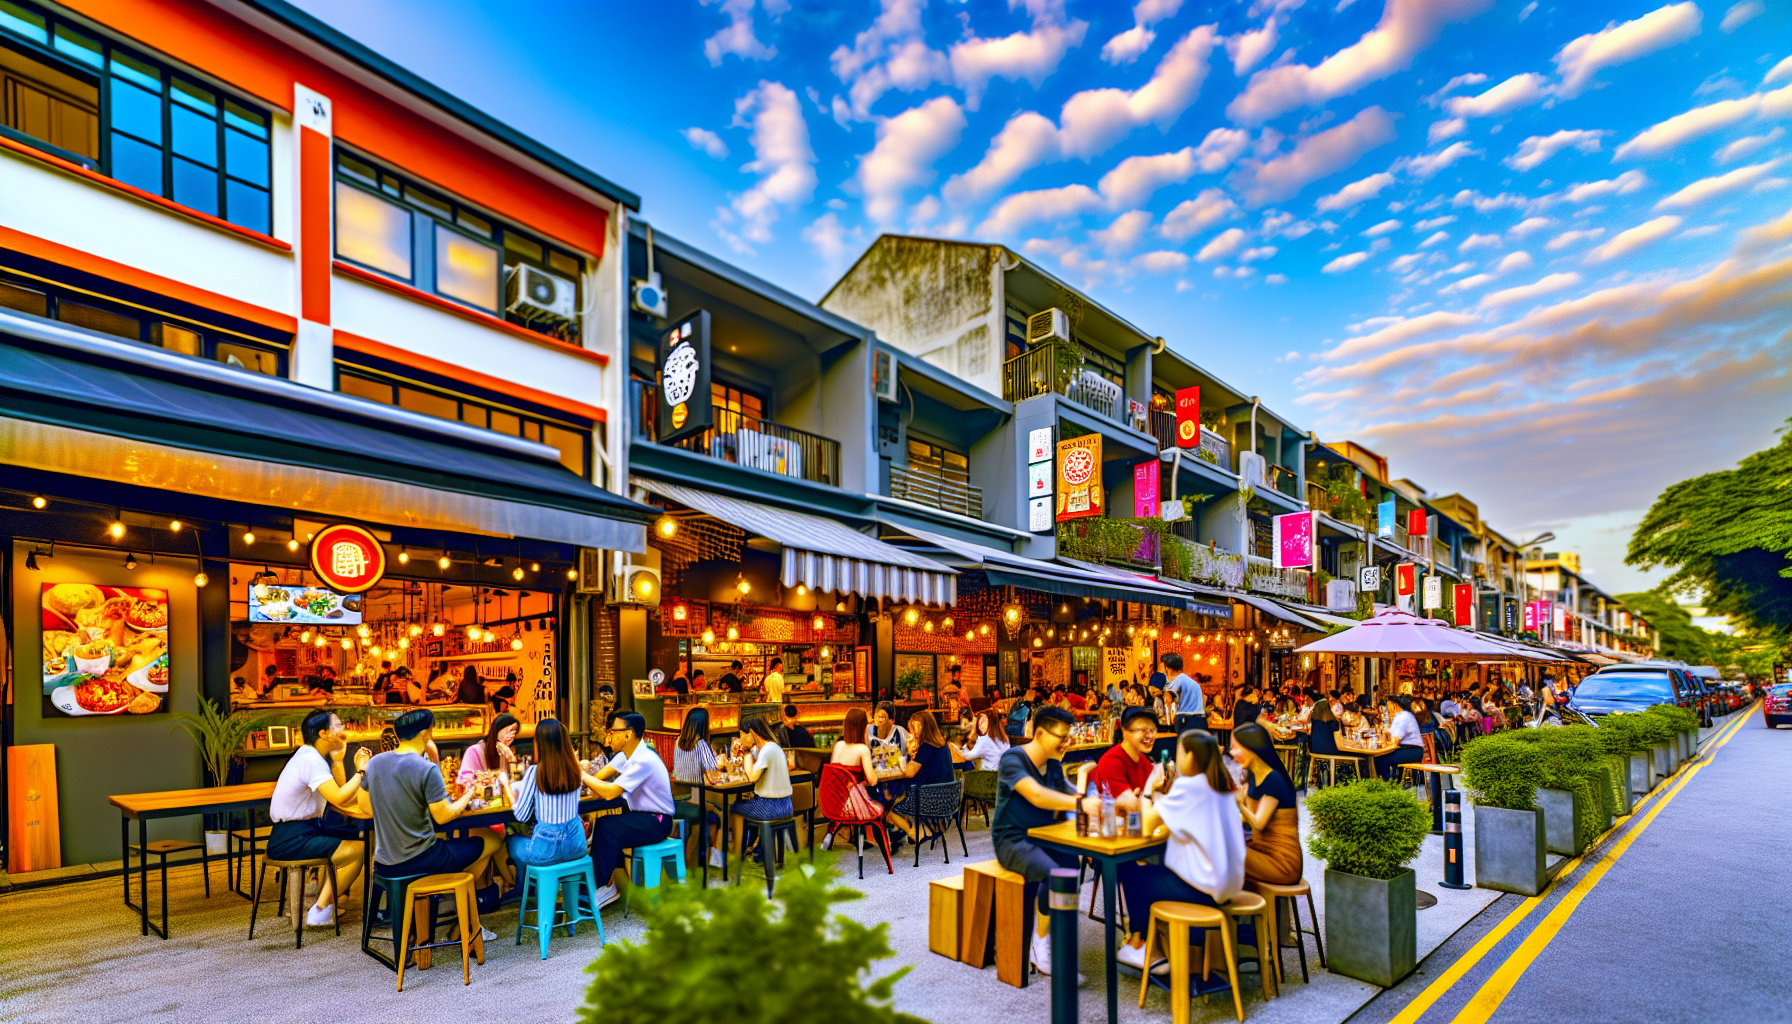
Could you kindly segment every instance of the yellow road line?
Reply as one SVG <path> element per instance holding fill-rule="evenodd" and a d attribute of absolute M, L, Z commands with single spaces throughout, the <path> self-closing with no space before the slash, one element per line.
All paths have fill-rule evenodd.
<path fill-rule="evenodd" d="M 1678 795 L 1696 774 L 1712 763 L 1708 757 L 1684 774 L 1662 797 L 1564 897 L 1521 944 L 1482 986 L 1453 1019 L 1451 1024 L 1484 1024 L 1498 1008 L 1528 968 L 1553 939 L 1585 897 L 1670 801 Z M 1713 754 L 1733 736 L 1743 720 L 1739 718 L 1720 733 L 1709 753 Z"/>
<path fill-rule="evenodd" d="M 1481 939 L 1409 1003 L 1402 1011 L 1391 1020 L 1389 1024 L 1414 1024 L 1451 988 L 1522 922 L 1533 910 L 1554 893 L 1558 882 L 1569 877 L 1588 854 L 1598 850 L 1606 836 L 1602 835 L 1589 844 L 1588 851 L 1565 864 L 1544 891 L 1537 896 L 1528 898 L 1497 926 Z M 1617 818 L 1607 835 L 1623 826 L 1631 816 L 1627 815 Z M 1724 733 L 1721 729 L 1711 740 L 1713 752 Z"/>

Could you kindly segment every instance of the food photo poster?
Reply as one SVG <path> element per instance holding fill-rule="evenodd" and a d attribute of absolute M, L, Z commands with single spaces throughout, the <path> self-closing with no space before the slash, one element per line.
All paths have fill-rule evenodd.
<path fill-rule="evenodd" d="M 169 602 L 167 591 L 151 588 L 101 586 L 88 583 L 44 583 L 41 588 L 43 711 L 46 718 L 153 714 L 167 712 L 170 671 L 168 634 Z"/>

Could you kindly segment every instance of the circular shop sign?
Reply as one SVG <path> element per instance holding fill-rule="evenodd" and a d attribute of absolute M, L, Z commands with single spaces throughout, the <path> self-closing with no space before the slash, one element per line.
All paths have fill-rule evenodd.
<path fill-rule="evenodd" d="M 314 536 L 310 550 L 310 564 L 313 572 L 328 588 L 345 593 L 361 593 L 371 588 L 383 578 L 386 568 L 385 553 L 379 541 L 368 531 L 360 527 L 346 524 L 337 524 L 326 527 Z"/>
<path fill-rule="evenodd" d="M 1094 476 L 1094 458 L 1087 448 L 1078 448 L 1066 453 L 1062 471 L 1067 484 L 1079 486 L 1087 482 Z"/>

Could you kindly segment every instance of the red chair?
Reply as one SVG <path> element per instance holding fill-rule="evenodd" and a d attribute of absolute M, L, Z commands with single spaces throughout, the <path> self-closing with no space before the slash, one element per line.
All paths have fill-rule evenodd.
<path fill-rule="evenodd" d="M 818 808 L 821 814 L 831 825 L 827 836 L 831 837 L 841 828 L 849 828 L 849 835 L 856 837 L 859 877 L 863 879 L 863 840 L 866 831 L 873 831 L 885 859 L 888 872 L 893 875 L 889 837 L 881 817 L 858 817 L 847 810 L 848 795 L 855 784 L 863 784 L 863 774 L 861 770 L 843 765 L 829 763 L 823 765 L 818 792 Z"/>

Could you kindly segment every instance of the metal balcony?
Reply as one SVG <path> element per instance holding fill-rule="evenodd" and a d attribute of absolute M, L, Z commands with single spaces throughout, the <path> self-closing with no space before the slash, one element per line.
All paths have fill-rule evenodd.
<path fill-rule="evenodd" d="M 796 428 L 717 407 L 711 428 L 673 442 L 669 446 L 723 461 L 779 475 L 834 486 L 840 486 L 840 447 L 838 441 Z M 642 381 L 632 381 L 636 413 L 636 438 L 657 443 L 658 388 Z"/>
<path fill-rule="evenodd" d="M 890 497 L 904 500 L 979 520 L 983 518 L 981 489 L 944 476 L 892 466 L 890 470 Z"/>

